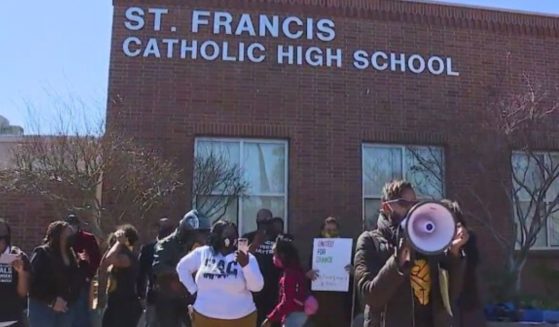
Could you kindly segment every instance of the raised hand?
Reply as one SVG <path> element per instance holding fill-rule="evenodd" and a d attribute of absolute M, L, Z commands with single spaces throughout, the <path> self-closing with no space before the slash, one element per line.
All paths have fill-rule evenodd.
<path fill-rule="evenodd" d="M 22 259 L 22 255 L 20 254 L 17 259 L 12 262 L 12 266 L 15 271 L 19 274 L 21 274 L 25 272 L 25 267 L 24 263 Z"/>
<path fill-rule="evenodd" d="M 52 305 L 52 309 L 56 312 L 64 313 L 65 312 L 68 310 L 67 303 L 65 300 L 60 297 L 57 297 L 54 304 Z"/>
<path fill-rule="evenodd" d="M 247 266 L 249 262 L 249 258 L 248 254 L 242 251 L 236 251 L 235 254 L 235 259 L 239 264 L 242 268 L 243 267 Z"/>
<path fill-rule="evenodd" d="M 470 236 L 468 231 L 462 224 L 458 223 L 457 226 L 457 231 L 455 236 L 451 244 L 450 251 L 453 255 L 459 255 L 463 247 L 468 241 Z"/>
<path fill-rule="evenodd" d="M 306 277 L 311 280 L 314 281 L 318 278 L 319 278 L 319 270 L 310 270 L 306 273 Z"/>

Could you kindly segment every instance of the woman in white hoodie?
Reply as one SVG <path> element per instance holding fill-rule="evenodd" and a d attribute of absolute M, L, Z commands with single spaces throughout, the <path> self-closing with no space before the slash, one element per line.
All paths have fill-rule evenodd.
<path fill-rule="evenodd" d="M 253 255 L 237 250 L 236 245 L 238 234 L 236 225 L 230 222 L 219 220 L 212 227 L 209 239 L 209 245 L 200 247 L 191 252 L 181 260 L 177 266 L 177 271 L 180 280 L 191 294 L 196 297 L 193 307 L 192 320 L 194 327 L 255 327 L 257 318 L 256 309 L 251 292 L 259 292 L 263 287 L 264 281 L 256 259 Z"/>

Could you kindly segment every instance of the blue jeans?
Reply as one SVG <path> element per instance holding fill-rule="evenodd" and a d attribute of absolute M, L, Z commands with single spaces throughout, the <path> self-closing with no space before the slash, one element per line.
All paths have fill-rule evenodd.
<path fill-rule="evenodd" d="M 288 314 L 283 324 L 283 327 L 303 327 L 306 322 L 308 318 L 306 314 L 303 312 L 291 312 L 293 313 Z"/>
<path fill-rule="evenodd" d="M 72 326 L 75 327 L 91 327 L 91 316 L 89 306 L 89 300 L 90 284 L 88 284 L 81 289 L 80 295 L 75 305 L 75 311 L 74 316 L 75 314 L 74 320 Z"/>
<path fill-rule="evenodd" d="M 30 327 L 71 327 L 74 319 L 75 311 L 75 305 L 71 305 L 66 313 L 60 313 L 56 312 L 46 304 L 42 302 L 33 299 L 29 299 L 29 308 L 28 312 L 29 324 Z"/>

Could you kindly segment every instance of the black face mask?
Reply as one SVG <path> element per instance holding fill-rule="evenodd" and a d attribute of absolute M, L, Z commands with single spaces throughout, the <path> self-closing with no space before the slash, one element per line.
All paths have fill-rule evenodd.
<path fill-rule="evenodd" d="M 68 246 L 73 246 L 75 244 L 77 237 L 77 236 L 78 235 L 74 234 L 67 237 L 67 242 Z"/>
<path fill-rule="evenodd" d="M 160 240 L 170 235 L 173 231 L 172 227 L 167 229 L 163 229 L 159 231 L 158 235 L 158 239 L 160 239 Z"/>
<path fill-rule="evenodd" d="M 269 228 L 271 229 L 268 229 L 267 233 L 271 240 L 275 240 L 277 237 L 281 232 L 280 232 L 274 228 Z"/>
<path fill-rule="evenodd" d="M 10 245 L 10 236 L 8 235 L 2 235 L 4 236 L 0 236 L 0 241 L 4 241 L 6 245 L 6 247 L 9 247 Z"/>
<path fill-rule="evenodd" d="M 257 228 L 259 231 L 263 231 L 263 232 L 267 233 L 271 232 L 272 228 L 272 226 L 270 222 L 260 222 L 258 223 L 257 224 Z"/>
<path fill-rule="evenodd" d="M 178 229 L 177 233 L 177 237 L 180 242 L 185 242 L 189 239 L 191 234 L 192 234 L 192 231 L 187 230 L 183 229 Z"/>

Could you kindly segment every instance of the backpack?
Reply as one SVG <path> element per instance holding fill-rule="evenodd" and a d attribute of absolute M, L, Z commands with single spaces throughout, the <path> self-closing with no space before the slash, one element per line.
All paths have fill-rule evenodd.
<path fill-rule="evenodd" d="M 319 306 L 317 299 L 313 296 L 312 295 L 308 295 L 305 300 L 304 302 L 298 301 L 300 300 L 294 299 L 295 303 L 304 307 L 304 312 L 307 316 L 311 316 L 316 314 L 318 310 Z"/>
<path fill-rule="evenodd" d="M 314 296 L 310 295 L 306 298 L 306 299 L 304 303 L 304 311 L 307 316 L 311 316 L 316 314 L 319 308 L 319 304 L 317 300 Z"/>

